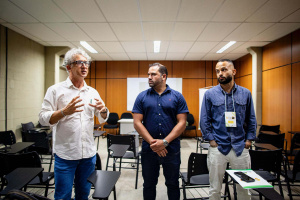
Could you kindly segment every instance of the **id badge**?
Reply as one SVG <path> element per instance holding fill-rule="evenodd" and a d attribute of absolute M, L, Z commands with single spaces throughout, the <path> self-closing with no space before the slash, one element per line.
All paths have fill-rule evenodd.
<path fill-rule="evenodd" d="M 236 127 L 236 113 L 234 112 L 225 112 L 225 121 L 226 127 Z"/>

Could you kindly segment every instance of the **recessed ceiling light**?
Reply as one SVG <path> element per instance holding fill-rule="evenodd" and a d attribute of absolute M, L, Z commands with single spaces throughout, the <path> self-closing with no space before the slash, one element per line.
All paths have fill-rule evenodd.
<path fill-rule="evenodd" d="M 222 53 L 223 52 L 230 47 L 236 43 L 236 41 L 231 41 L 228 43 L 219 50 L 215 53 Z"/>
<path fill-rule="evenodd" d="M 160 47 L 161 41 L 154 41 L 154 53 L 159 53 L 160 51 Z"/>
<path fill-rule="evenodd" d="M 80 44 L 85 48 L 92 53 L 98 53 L 96 50 L 85 41 L 80 41 Z"/>

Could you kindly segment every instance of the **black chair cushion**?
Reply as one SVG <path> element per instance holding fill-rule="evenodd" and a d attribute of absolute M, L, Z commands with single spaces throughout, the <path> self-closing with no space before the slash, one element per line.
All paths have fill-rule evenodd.
<path fill-rule="evenodd" d="M 107 124 L 103 126 L 105 130 L 106 129 L 113 129 L 118 128 L 118 125 L 111 125 Z"/>
<path fill-rule="evenodd" d="M 184 130 L 195 130 L 196 128 L 196 126 L 186 126 L 186 129 Z"/>

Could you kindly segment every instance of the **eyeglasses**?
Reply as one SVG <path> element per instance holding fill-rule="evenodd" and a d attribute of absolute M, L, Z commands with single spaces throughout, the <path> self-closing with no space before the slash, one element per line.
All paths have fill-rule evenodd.
<path fill-rule="evenodd" d="M 83 66 L 84 64 L 85 67 L 89 67 L 91 62 L 87 61 L 83 61 L 79 60 L 78 61 L 74 61 L 74 62 L 70 64 L 76 64 L 78 66 Z"/>

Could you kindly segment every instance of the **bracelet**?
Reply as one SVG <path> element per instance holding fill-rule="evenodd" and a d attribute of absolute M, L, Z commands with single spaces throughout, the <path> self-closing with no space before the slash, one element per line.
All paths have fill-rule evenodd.
<path fill-rule="evenodd" d="M 63 112 L 61 108 L 61 112 L 64 117 L 66 116 Z"/>

